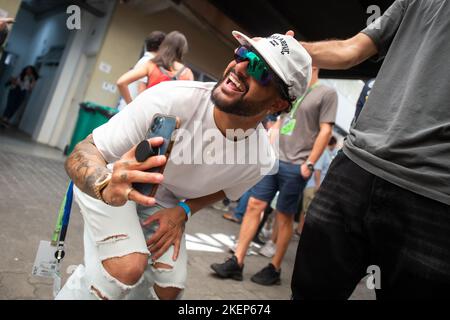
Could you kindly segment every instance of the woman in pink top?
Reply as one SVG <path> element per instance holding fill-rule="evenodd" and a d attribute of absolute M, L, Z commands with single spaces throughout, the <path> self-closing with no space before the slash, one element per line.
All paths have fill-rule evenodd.
<path fill-rule="evenodd" d="M 138 68 L 129 71 L 120 77 L 117 83 L 120 93 L 128 105 L 132 100 L 130 93 L 128 89 L 128 85 L 144 77 L 148 77 L 147 89 L 163 81 L 176 80 L 194 80 L 194 76 L 191 70 L 182 63 L 184 55 L 188 52 L 188 46 L 186 38 L 183 34 L 177 31 L 171 31 L 165 38 L 161 44 L 155 57 L 142 66 Z"/>

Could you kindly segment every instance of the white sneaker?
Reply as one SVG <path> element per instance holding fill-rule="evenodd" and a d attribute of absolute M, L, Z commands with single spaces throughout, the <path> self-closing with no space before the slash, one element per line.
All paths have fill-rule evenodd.
<path fill-rule="evenodd" d="M 271 228 L 264 228 L 266 227 L 262 228 L 261 233 L 264 240 L 270 239 L 272 234 L 272 232 Z"/>
<path fill-rule="evenodd" d="M 268 240 L 264 246 L 259 250 L 259 254 L 260 254 L 268 258 L 272 258 L 275 254 L 276 250 L 276 245 L 272 240 Z"/>
<path fill-rule="evenodd" d="M 234 254 L 236 251 L 236 247 L 237 249 L 238 242 L 236 242 L 231 246 L 229 246 L 229 252 Z M 257 255 L 257 254 L 258 253 L 251 249 L 251 246 L 250 246 L 247 251 L 246 254 L 246 256 Z"/>
<path fill-rule="evenodd" d="M 224 205 L 222 201 L 220 201 L 215 203 L 211 206 L 215 209 L 221 211 L 227 211 L 225 212 L 229 211 L 229 207 Z"/>

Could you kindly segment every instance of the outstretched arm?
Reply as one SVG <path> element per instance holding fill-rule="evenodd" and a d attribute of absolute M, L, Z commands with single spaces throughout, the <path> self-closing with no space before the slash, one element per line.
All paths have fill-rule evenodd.
<path fill-rule="evenodd" d="M 362 62 L 375 55 L 378 51 L 376 45 L 370 37 L 363 33 L 359 33 L 353 37 L 346 40 L 335 40 L 315 42 L 300 42 L 312 57 L 313 63 L 317 67 L 330 70 L 348 69 Z"/>

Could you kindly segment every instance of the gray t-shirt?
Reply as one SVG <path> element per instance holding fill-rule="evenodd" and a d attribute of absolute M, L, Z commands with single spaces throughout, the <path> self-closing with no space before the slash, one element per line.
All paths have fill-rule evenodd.
<path fill-rule="evenodd" d="M 350 159 L 369 172 L 403 188 L 446 204 L 450 204 L 450 14 L 450 1 L 440 0 L 397 0 L 380 19 L 380 29 L 367 27 L 362 32 L 370 37 L 377 46 L 380 58 L 384 58 L 384 62 L 365 106 L 350 132 L 344 146 L 344 152 Z"/>
<path fill-rule="evenodd" d="M 336 118 L 338 97 L 336 91 L 332 88 L 319 84 L 309 92 L 301 103 L 293 116 L 297 122 L 294 130 L 291 135 L 284 135 L 280 133 L 279 137 L 279 160 L 295 164 L 302 164 L 308 157 L 313 147 L 315 141 L 319 133 L 321 123 L 330 123 L 334 124 Z M 281 118 L 281 126 L 289 119 L 289 114 L 283 114 Z"/>

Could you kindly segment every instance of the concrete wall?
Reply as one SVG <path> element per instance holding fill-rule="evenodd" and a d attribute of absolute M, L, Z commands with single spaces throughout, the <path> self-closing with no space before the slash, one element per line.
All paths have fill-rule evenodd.
<path fill-rule="evenodd" d="M 191 64 L 203 72 L 219 77 L 228 63 L 232 58 L 232 50 L 222 42 L 212 33 L 199 27 L 172 7 L 154 14 L 147 15 L 126 5 L 119 4 L 116 8 L 102 48 L 98 56 L 92 78 L 89 84 L 85 100 L 112 107 L 116 106 L 119 96 L 118 91 L 114 92 L 107 91 L 103 89 L 104 84 L 115 84 L 118 78 L 136 64 L 143 47 L 143 41 L 147 34 L 154 30 L 161 30 L 167 32 L 177 30 L 185 34 L 189 43 L 189 52 L 186 58 L 186 63 Z M 105 63 L 111 67 L 109 74 L 99 70 L 100 63 Z"/>
<path fill-rule="evenodd" d="M 35 28 L 33 32 L 34 38 L 31 46 L 30 63 L 34 63 L 36 59 L 40 56 L 45 55 L 51 47 L 56 46 L 65 46 L 67 42 L 70 33 L 66 26 L 67 13 L 62 12 L 54 15 L 43 17 L 37 21 L 36 30 Z"/>
<path fill-rule="evenodd" d="M 36 20 L 33 13 L 25 9 L 21 9 L 17 14 L 16 21 L 10 35 L 4 50 L 14 53 L 18 55 L 18 59 L 15 64 L 13 75 L 17 75 L 25 65 L 35 64 L 37 57 L 46 54 L 51 46 L 64 46 L 67 41 L 68 35 L 68 30 L 65 26 L 67 15 L 63 12 Z"/>
<path fill-rule="evenodd" d="M 29 45 L 32 43 L 35 33 L 29 30 L 37 30 L 37 23 L 33 14 L 26 10 L 20 10 L 17 14 L 16 18 L 16 22 L 13 29 L 10 34 L 5 49 L 6 50 L 13 53 L 18 55 L 18 58 L 15 63 L 13 71 L 13 75 L 16 76 L 21 71 L 24 66 L 31 64 L 30 58 L 33 51 L 33 46 Z"/>
<path fill-rule="evenodd" d="M 21 9 L 17 15 L 15 27 L 11 33 L 9 41 L 5 49 L 19 55 L 19 59 L 16 63 L 14 70 L 14 75 L 19 74 L 24 66 L 29 65 L 35 65 L 37 57 L 47 54 L 51 47 L 58 46 L 65 46 L 69 35 L 69 31 L 65 26 L 67 15 L 63 12 L 36 20 L 34 14 L 27 10 Z"/>
<path fill-rule="evenodd" d="M 69 37 L 69 31 L 66 27 L 66 22 L 67 16 L 65 12 L 61 13 L 45 16 L 38 20 L 34 20 L 34 27 L 27 30 L 25 34 L 17 34 L 18 29 L 15 29 L 11 37 L 11 47 L 21 36 L 26 39 L 31 34 L 32 38 L 29 42 L 24 44 L 24 47 L 18 48 L 20 54 L 25 54 L 23 61 L 26 58 L 25 64 L 18 64 L 16 67 L 16 75 L 26 65 L 31 64 L 35 65 L 37 58 L 48 53 L 52 47 L 65 47 Z M 20 129 L 32 136 L 38 130 L 40 122 L 39 119 L 43 117 L 46 110 L 46 100 L 51 88 L 57 72 L 58 66 L 52 66 L 42 65 L 39 71 L 41 77 L 38 81 L 27 104 L 23 117 L 20 124 Z M 27 27 L 31 27 L 31 22 L 21 20 L 17 22 L 17 27 L 23 28 L 22 23 Z M 17 16 L 22 17 L 23 12 L 27 11 L 22 9 Z"/>

